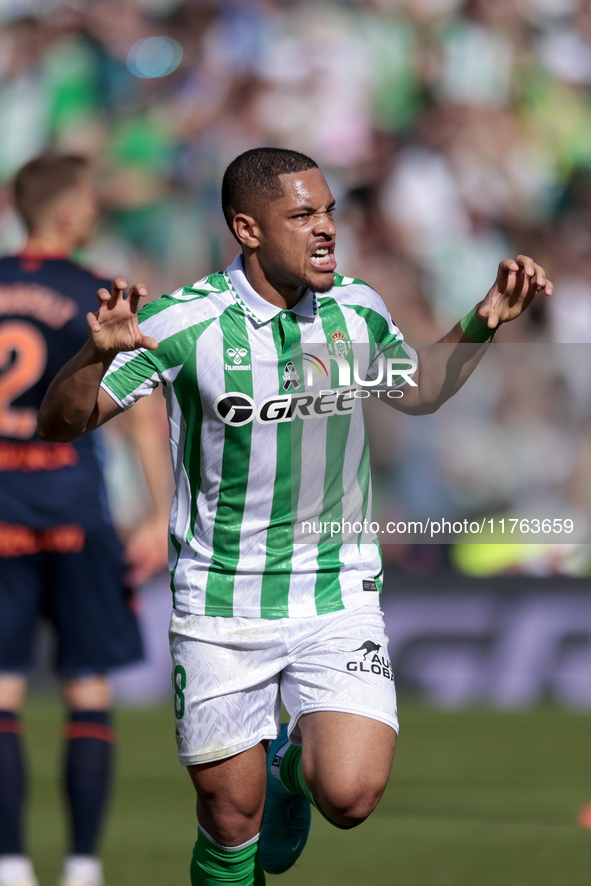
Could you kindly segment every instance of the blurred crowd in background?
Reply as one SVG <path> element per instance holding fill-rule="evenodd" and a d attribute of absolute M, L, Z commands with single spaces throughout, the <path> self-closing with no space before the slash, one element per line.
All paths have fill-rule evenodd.
<path fill-rule="evenodd" d="M 225 266 L 237 252 L 218 205 L 224 167 L 240 152 L 259 145 L 287 147 L 308 153 L 322 166 L 337 201 L 337 256 L 340 272 L 364 279 L 380 293 L 408 342 L 432 342 L 486 294 L 500 259 L 520 252 L 535 256 L 556 283 L 556 298 L 539 301 L 523 318 L 500 331 L 499 341 L 591 343 L 591 8 L 581 0 L 129 0 L 0 0 L 0 250 L 15 252 L 24 235 L 11 207 L 9 182 L 25 161 L 51 147 L 93 157 L 103 214 L 95 241 L 80 259 L 104 275 L 145 281 L 154 297 Z M 382 514 L 408 516 L 444 505 L 457 514 L 511 509 L 525 500 L 535 481 L 562 511 L 572 504 L 585 514 L 591 502 L 591 390 L 577 379 L 577 363 L 557 360 L 525 367 L 517 351 L 504 385 L 474 378 L 465 405 L 412 425 L 391 410 L 372 408 L 369 417 Z M 442 567 L 434 546 L 396 546 L 385 557 L 402 568 L 419 572 Z M 543 443 L 554 456 L 555 471 L 536 470 L 530 447 Z M 488 457 L 506 452 L 513 468 L 492 458 L 497 483 L 477 462 L 488 441 Z M 588 569 L 548 559 L 547 551 L 532 569 L 554 571 Z M 461 451 L 447 431 L 452 424 L 463 433 Z M 449 492 L 459 476 L 469 495 Z"/>

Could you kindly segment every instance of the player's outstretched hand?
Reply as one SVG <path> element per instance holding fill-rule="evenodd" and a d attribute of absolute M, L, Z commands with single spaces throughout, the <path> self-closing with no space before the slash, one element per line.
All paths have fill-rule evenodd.
<path fill-rule="evenodd" d="M 145 348 L 151 350 L 157 349 L 158 345 L 156 339 L 143 335 L 139 327 L 137 316 L 139 301 L 147 295 L 147 288 L 142 284 L 137 284 L 131 287 L 127 299 L 123 294 L 128 285 L 123 277 L 113 279 L 110 293 L 105 289 L 98 290 L 97 295 L 99 306 L 96 313 L 88 313 L 86 317 L 89 329 L 89 335 L 96 352 L 103 354 Z"/>
<path fill-rule="evenodd" d="M 527 308 L 537 293 L 543 291 L 548 296 L 552 295 L 554 286 L 547 278 L 544 268 L 537 264 L 529 256 L 519 255 L 514 259 L 506 260 L 500 262 L 496 280 L 485 298 L 476 308 L 476 316 L 492 330 L 500 324 L 515 319 Z"/>

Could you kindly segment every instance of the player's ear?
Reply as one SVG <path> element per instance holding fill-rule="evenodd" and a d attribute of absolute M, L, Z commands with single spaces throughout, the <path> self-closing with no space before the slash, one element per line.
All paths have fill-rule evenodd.
<path fill-rule="evenodd" d="M 69 230 L 71 226 L 72 210 L 72 205 L 68 195 L 64 194 L 60 198 L 55 200 L 53 204 L 50 208 L 48 214 L 54 227 L 62 234 Z"/>
<path fill-rule="evenodd" d="M 259 246 L 260 242 L 260 228 L 254 217 L 248 215 L 244 213 L 237 213 L 233 220 L 233 228 L 237 237 L 241 244 L 250 248 L 255 248 Z"/>
<path fill-rule="evenodd" d="M 54 227 L 64 236 L 69 237 L 75 232 L 78 225 L 79 212 L 77 203 L 78 193 L 76 190 L 62 195 L 61 199 L 57 200 L 53 208 L 52 218 Z"/>

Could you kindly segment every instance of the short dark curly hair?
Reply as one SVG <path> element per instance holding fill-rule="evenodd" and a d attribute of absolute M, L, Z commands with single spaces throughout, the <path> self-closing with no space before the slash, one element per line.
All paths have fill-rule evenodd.
<path fill-rule="evenodd" d="M 269 147 L 260 147 L 242 153 L 230 163 L 224 174 L 222 185 L 222 209 L 230 231 L 236 237 L 233 227 L 233 218 L 240 212 L 250 213 L 263 201 L 267 203 L 284 196 L 278 177 L 283 174 L 290 174 L 305 171 L 312 168 L 318 168 L 318 164 L 308 156 L 291 150 Z"/>

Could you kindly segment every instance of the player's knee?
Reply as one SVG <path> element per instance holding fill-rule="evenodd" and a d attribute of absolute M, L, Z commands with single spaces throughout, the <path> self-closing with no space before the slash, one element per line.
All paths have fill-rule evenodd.
<path fill-rule="evenodd" d="M 379 793 L 366 791 L 352 800 L 345 809 L 341 812 L 342 818 L 347 826 L 354 827 L 366 820 L 376 807 L 381 797 L 381 792 Z"/>
<path fill-rule="evenodd" d="M 239 845 L 247 841 L 259 830 L 262 813 L 261 804 L 238 802 L 233 802 L 229 800 L 209 800 L 201 795 L 198 800 L 197 809 L 198 820 L 213 839 L 222 844 L 228 846 Z"/>
<path fill-rule="evenodd" d="M 377 784 L 368 784 L 351 788 L 341 784 L 328 793 L 326 798 L 331 807 L 327 812 L 330 818 L 343 827 L 352 828 L 362 823 L 373 812 L 382 796 L 384 787 Z"/>
<path fill-rule="evenodd" d="M 205 828 L 216 841 L 225 846 L 232 846 L 239 845 L 252 838 L 253 834 L 259 828 L 253 828 L 253 816 L 246 816 L 241 814 L 235 810 L 225 810 L 222 812 L 212 817 L 209 823 L 209 828 Z"/>
<path fill-rule="evenodd" d="M 93 675 L 84 678 L 68 679 L 63 680 L 62 687 L 64 698 L 70 709 L 74 711 L 95 710 L 108 710 L 112 707 L 113 699 L 113 691 L 111 683 L 107 677 L 100 675 Z"/>
<path fill-rule="evenodd" d="M 264 793 L 261 799 L 255 791 L 252 795 L 244 794 L 238 795 L 229 793 L 225 796 L 201 790 L 198 793 L 198 810 L 201 806 L 215 816 L 216 820 L 238 826 L 241 821 L 249 821 L 255 818 L 259 814 L 264 803 Z"/>
<path fill-rule="evenodd" d="M 251 791 L 209 790 L 201 784 L 198 789 L 197 815 L 204 828 L 215 840 L 223 845 L 238 845 L 248 840 L 259 830 L 264 804 L 265 791 Z"/>

